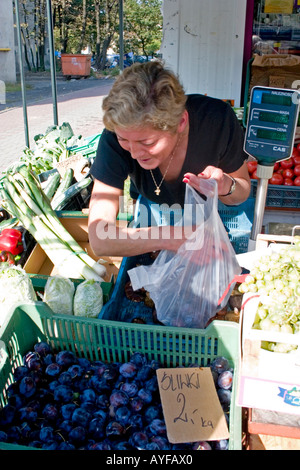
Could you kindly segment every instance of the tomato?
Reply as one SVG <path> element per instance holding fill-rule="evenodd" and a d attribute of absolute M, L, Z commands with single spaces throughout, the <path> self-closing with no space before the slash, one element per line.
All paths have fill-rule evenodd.
<path fill-rule="evenodd" d="M 259 179 L 257 175 L 257 169 L 255 169 L 250 176 L 251 176 L 251 179 Z"/>
<path fill-rule="evenodd" d="M 292 179 L 290 178 L 284 178 L 283 185 L 292 186 L 294 185 L 294 183 Z"/>
<path fill-rule="evenodd" d="M 300 176 L 297 176 L 294 180 L 294 185 L 296 186 L 300 186 Z"/>
<path fill-rule="evenodd" d="M 296 145 L 295 147 L 300 153 L 300 143 Z"/>
<path fill-rule="evenodd" d="M 251 161 L 247 161 L 247 165 L 249 173 L 252 174 L 257 168 L 257 161 L 255 160 L 249 160 Z"/>
<path fill-rule="evenodd" d="M 294 175 L 296 176 L 300 176 L 300 164 L 298 164 L 294 167 L 293 172 L 294 170 Z"/>
<path fill-rule="evenodd" d="M 269 180 L 269 182 L 270 184 L 279 185 L 283 184 L 283 180 L 284 180 L 283 176 L 279 173 L 278 172 L 274 172 L 272 176 Z"/>
<path fill-rule="evenodd" d="M 298 147 L 298 145 L 295 145 L 293 149 L 292 154 L 295 155 L 299 154 L 300 150 L 296 147 Z"/>
<path fill-rule="evenodd" d="M 284 170 L 283 169 L 282 176 L 285 178 L 293 178 L 294 176 L 294 170 L 292 168 L 288 168 Z"/>
<path fill-rule="evenodd" d="M 293 165 L 293 161 L 291 157 L 287 159 L 280 162 L 280 165 L 282 169 L 292 168 L 294 164 Z"/>
<path fill-rule="evenodd" d="M 274 166 L 274 170 L 275 172 L 279 170 L 280 168 L 280 163 L 279 162 L 275 162 Z"/>
<path fill-rule="evenodd" d="M 295 155 L 293 154 L 292 158 L 294 165 L 300 164 L 300 155 L 299 153 Z"/>

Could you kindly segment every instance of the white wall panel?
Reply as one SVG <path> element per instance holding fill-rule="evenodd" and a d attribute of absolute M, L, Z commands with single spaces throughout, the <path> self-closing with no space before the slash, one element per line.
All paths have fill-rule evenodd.
<path fill-rule="evenodd" d="M 243 57 L 245 21 L 246 9 L 246 0 L 163 0 L 163 9 L 164 32 L 161 50 L 163 58 L 172 69 L 178 73 L 187 93 L 201 93 L 218 98 L 234 100 L 236 106 L 240 106 Z"/>

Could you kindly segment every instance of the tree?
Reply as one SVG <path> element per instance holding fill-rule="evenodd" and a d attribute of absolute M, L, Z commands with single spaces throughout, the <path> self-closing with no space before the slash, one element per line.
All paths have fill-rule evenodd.
<path fill-rule="evenodd" d="M 95 0 L 95 9 L 96 31 L 96 61 L 95 65 L 98 70 L 104 70 L 106 62 L 107 51 L 116 33 L 118 22 L 119 0 Z"/>
<path fill-rule="evenodd" d="M 106 65 L 107 51 L 111 45 L 118 47 L 119 31 L 119 0 L 52 0 L 52 5 L 55 49 L 63 53 L 79 53 L 89 45 L 96 56 L 96 68 L 102 71 Z M 162 19 L 160 11 L 162 0 L 124 0 L 124 45 L 125 52 L 132 51 L 136 54 L 151 55 L 160 48 L 162 33 Z M 48 32 L 46 25 L 47 21 L 46 0 L 18 0 L 22 6 L 22 22 L 21 26 L 25 60 L 29 70 L 44 70 L 45 44 Z"/>
<path fill-rule="evenodd" d="M 21 35 L 24 51 L 24 57 L 28 70 L 42 71 L 45 70 L 45 65 L 44 61 L 45 53 L 45 42 L 47 33 L 46 28 L 46 4 L 45 0 L 21 0 L 20 5 L 20 21 Z"/>
<path fill-rule="evenodd" d="M 162 0 L 125 0 L 124 7 L 124 42 L 127 52 L 133 51 L 136 54 L 141 54 L 147 57 L 150 55 L 153 56 L 155 52 L 159 50 L 161 44 L 162 34 L 162 26 L 163 24 L 161 10 Z"/>

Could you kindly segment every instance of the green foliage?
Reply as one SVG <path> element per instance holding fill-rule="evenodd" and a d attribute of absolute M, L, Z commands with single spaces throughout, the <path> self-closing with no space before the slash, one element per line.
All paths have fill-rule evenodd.
<path fill-rule="evenodd" d="M 162 0 L 125 0 L 124 19 L 124 42 L 126 51 L 132 51 L 136 54 L 140 54 L 148 56 L 153 54 L 159 50 L 161 44 L 162 34 L 162 29 L 163 21 L 161 12 Z"/>
<path fill-rule="evenodd" d="M 104 62 L 108 48 L 112 46 L 117 54 L 119 50 L 119 0 L 52 0 L 53 30 L 55 50 L 65 53 L 80 53 L 82 49 L 89 46 L 99 59 L 99 64 Z M 124 50 L 139 55 L 151 56 L 160 49 L 162 35 L 162 17 L 161 12 L 162 0 L 123 0 L 124 9 Z M 45 39 L 48 34 L 46 23 L 47 11 L 45 11 L 45 0 L 22 0 L 21 19 L 26 61 L 29 70 L 44 70 L 44 49 Z"/>

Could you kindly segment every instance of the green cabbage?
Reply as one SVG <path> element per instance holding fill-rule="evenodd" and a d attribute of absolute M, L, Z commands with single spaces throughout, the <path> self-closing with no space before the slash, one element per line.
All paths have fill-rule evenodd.
<path fill-rule="evenodd" d="M 97 318 L 102 308 L 103 304 L 103 292 L 100 283 L 96 281 L 92 280 L 86 280 L 79 284 L 76 289 L 74 297 L 73 307 L 73 311 L 75 316 L 79 316 L 91 318 Z"/>
<path fill-rule="evenodd" d="M 6 266 L 0 269 L 0 326 L 2 325 L 9 311 L 18 304 L 24 303 L 23 304 L 35 302 L 38 300 L 30 278 L 24 269 L 19 266 L 11 265 Z"/>
<path fill-rule="evenodd" d="M 55 276 L 50 276 L 47 280 L 44 291 L 44 295 L 43 299 L 45 303 L 49 306 L 54 313 L 60 314 L 73 315 L 73 300 L 75 289 L 73 282 L 69 279 L 58 275 Z"/>

